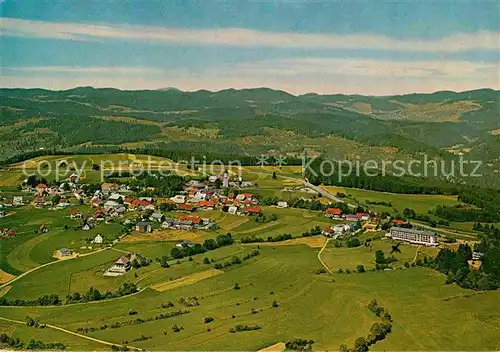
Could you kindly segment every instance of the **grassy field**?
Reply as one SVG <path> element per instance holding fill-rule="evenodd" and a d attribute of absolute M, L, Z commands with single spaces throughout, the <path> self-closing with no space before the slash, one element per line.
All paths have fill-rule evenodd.
<path fill-rule="evenodd" d="M 198 173 L 188 170 L 186 165 L 176 163 L 169 159 L 155 156 L 132 154 L 126 154 L 104 154 L 80 155 L 42 156 L 11 165 L 8 169 L 0 171 L 0 176 L 4 176 L 0 182 L 0 186 L 12 186 L 27 178 L 26 175 L 35 174 L 43 176 L 48 180 L 63 180 L 74 172 L 80 175 L 81 182 L 92 183 L 98 183 L 103 182 L 103 176 L 109 175 L 111 171 L 136 172 L 143 170 L 170 170 L 174 173 L 185 176 L 196 176 Z M 100 170 L 96 171 L 92 169 L 94 163 L 100 166 Z"/>
<path fill-rule="evenodd" d="M 322 229 L 336 222 L 325 217 L 323 213 L 318 211 L 311 211 L 300 209 L 289 208 L 285 209 L 274 207 L 263 207 L 263 213 L 267 218 L 274 214 L 278 215 L 278 220 L 265 223 L 257 223 L 253 217 L 247 217 L 248 220 L 240 225 L 231 229 L 231 233 L 237 237 L 248 236 L 257 236 L 267 238 L 267 236 L 274 236 L 286 233 L 290 233 L 294 236 L 299 236 L 304 232 L 308 231 L 319 225 Z"/>
<path fill-rule="evenodd" d="M 89 240 L 101 233 L 107 240 L 112 241 L 119 233 L 122 227 L 119 223 L 101 224 L 89 231 L 76 230 L 72 227 L 79 226 L 79 221 L 66 218 L 69 214 L 69 210 L 58 210 L 38 209 L 28 206 L 16 209 L 16 214 L 0 219 L 0 227 L 13 228 L 18 232 L 15 237 L 1 241 L 0 252 L 0 269 L 13 274 L 18 274 L 45 263 L 55 260 L 52 256 L 53 252 L 64 247 L 69 248 L 80 253 L 85 253 L 95 249 L 96 245 L 89 245 Z M 49 227 L 49 233 L 36 233 L 42 223 Z M 86 214 L 90 209 L 84 206 L 76 207 Z M 82 249 L 81 246 L 89 246 L 94 247 Z"/>
<path fill-rule="evenodd" d="M 403 267 L 405 262 L 412 263 L 414 260 L 421 259 L 425 256 L 431 257 L 435 257 L 438 250 L 434 248 L 404 244 L 401 244 L 399 248 L 401 253 L 391 253 L 393 243 L 388 240 L 377 240 L 371 242 L 372 247 L 363 246 L 352 248 L 343 247 L 341 248 L 336 248 L 333 241 L 330 241 L 321 256 L 326 265 L 333 271 L 340 269 L 354 271 L 359 264 L 364 265 L 365 269 L 371 269 L 375 267 L 375 251 L 382 250 L 386 256 L 395 256 L 398 261 L 392 264 L 398 267 Z"/>
<path fill-rule="evenodd" d="M 42 329 L 36 329 L 28 327 L 24 323 L 22 324 L 14 323 L 6 321 L 0 319 L 0 331 L 14 338 L 19 338 L 26 346 L 29 342 L 32 339 L 41 341 L 45 343 L 56 342 L 61 342 L 66 346 L 66 350 L 74 350 L 78 351 L 87 350 L 109 350 L 109 346 L 108 346 L 78 337 L 56 330 L 48 328 Z"/>
<path fill-rule="evenodd" d="M 0 316 L 21 320 L 28 314 L 43 322 L 61 326 L 74 331 L 81 327 L 99 326 L 139 318 L 146 318 L 170 311 L 185 309 L 190 313 L 172 318 L 90 332 L 89 336 L 117 343 L 128 341 L 130 345 L 153 350 L 255 350 L 294 338 L 314 339 L 316 350 L 336 350 L 341 343 L 352 346 L 356 337 L 368 335 L 371 324 L 377 320 L 365 305 L 374 297 L 391 312 L 394 321 L 392 333 L 383 341 L 372 347 L 377 350 L 498 350 L 500 344 L 497 337 L 500 331 L 500 321 L 496 312 L 500 292 L 476 293 L 459 288 L 454 285 L 444 285 L 445 277 L 433 270 L 424 268 L 354 274 L 317 275 L 312 272 L 320 266 L 316 258 L 317 250 L 303 245 L 291 246 L 261 247 L 261 255 L 251 259 L 218 275 L 162 292 L 149 289 L 138 295 L 104 302 L 47 308 L 26 307 L 22 308 L 0 307 Z M 260 330 L 234 333 L 228 331 L 237 324 L 262 326 Z M 179 298 L 197 296 L 199 306 L 187 307 L 179 303 Z M 174 307 L 166 309 L 159 306 L 168 301 L 173 301 Z M 203 318 L 209 316 L 216 318 L 211 324 L 203 324 Z M 130 342 L 142 334 L 151 338 L 143 341 Z M 173 332 L 171 328 L 175 324 L 184 328 L 179 332 Z M 127 314 L 131 308 L 139 313 L 133 318 Z M 280 307 L 272 308 L 272 301 L 277 301 Z M 241 289 L 232 289 L 236 281 Z"/>
<path fill-rule="evenodd" d="M 459 204 L 456 196 L 434 195 L 428 195 L 398 194 L 365 190 L 332 186 L 323 186 L 324 189 L 334 195 L 337 193 L 343 193 L 347 195 L 347 200 L 364 205 L 376 211 L 385 211 L 394 213 L 397 212 L 402 213 L 405 208 L 410 208 L 414 210 L 418 213 L 425 214 L 431 209 L 438 205 L 452 205 Z M 371 205 L 366 202 L 388 202 L 392 203 L 392 207 L 380 205 Z"/>

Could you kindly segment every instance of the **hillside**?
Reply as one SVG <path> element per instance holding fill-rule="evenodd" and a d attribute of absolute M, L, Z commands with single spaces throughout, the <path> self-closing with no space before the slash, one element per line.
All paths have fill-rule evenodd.
<path fill-rule="evenodd" d="M 222 153 L 260 154 L 276 151 L 292 155 L 307 151 L 339 158 L 352 157 L 351 149 L 362 151 L 362 157 L 391 158 L 409 156 L 424 152 L 430 155 L 446 158 L 458 153 L 464 153 L 493 163 L 497 162 L 495 153 L 483 153 L 484 150 L 498 150 L 499 136 L 494 132 L 500 129 L 499 108 L 499 91 L 484 89 L 460 93 L 445 91 L 435 93 L 377 97 L 356 95 L 326 95 L 308 94 L 297 96 L 281 91 L 264 88 L 255 89 L 185 92 L 174 89 L 129 91 L 107 88 L 81 87 L 63 91 L 53 91 L 42 89 L 2 89 L 0 95 L 1 116 L 0 125 L 0 146 L 3 158 L 42 148 L 69 148 L 115 146 L 134 148 L 147 146 L 175 150 L 198 150 Z"/>

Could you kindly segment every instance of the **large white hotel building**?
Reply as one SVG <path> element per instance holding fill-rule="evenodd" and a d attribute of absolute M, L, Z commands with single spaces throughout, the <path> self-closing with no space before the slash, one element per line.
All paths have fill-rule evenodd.
<path fill-rule="evenodd" d="M 424 245 L 429 246 L 438 246 L 437 238 L 436 234 L 428 231 L 417 230 L 399 227 L 391 227 L 389 232 L 386 236 L 391 238 L 395 240 L 399 240 L 411 243 Z"/>

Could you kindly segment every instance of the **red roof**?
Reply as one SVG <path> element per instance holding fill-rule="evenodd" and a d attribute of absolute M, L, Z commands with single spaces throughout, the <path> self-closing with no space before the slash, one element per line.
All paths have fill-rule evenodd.
<path fill-rule="evenodd" d="M 194 208 L 194 206 L 190 204 L 179 204 L 178 207 L 180 210 L 192 211 Z"/>
<path fill-rule="evenodd" d="M 243 209 L 243 212 L 246 213 L 257 213 L 261 212 L 261 208 L 258 206 L 249 206 L 251 207 L 247 207 Z"/>
<path fill-rule="evenodd" d="M 126 264 L 131 260 L 128 257 L 124 256 L 120 257 L 115 263 L 118 264 Z"/>
<path fill-rule="evenodd" d="M 356 216 L 360 217 L 369 216 L 369 214 L 367 213 L 356 213 Z"/>
<path fill-rule="evenodd" d="M 35 187 L 40 189 L 44 188 L 47 188 L 47 185 L 43 184 L 39 184 Z"/>
<path fill-rule="evenodd" d="M 80 213 L 81 212 L 76 209 L 72 209 L 71 211 L 71 215 L 75 215 Z"/>
<path fill-rule="evenodd" d="M 199 216 L 181 215 L 179 216 L 179 220 L 188 220 L 193 222 L 194 223 L 199 224 L 201 222 L 201 218 Z"/>
<path fill-rule="evenodd" d="M 395 219 L 391 221 L 393 222 L 393 223 L 397 225 L 401 225 L 405 224 L 405 221 L 404 220 L 396 219 Z"/>
<path fill-rule="evenodd" d="M 324 229 L 324 232 L 329 233 L 334 233 L 334 230 L 330 227 L 328 227 Z"/>
<path fill-rule="evenodd" d="M 202 207 L 214 207 L 214 205 L 215 205 L 213 201 L 198 201 L 197 204 L 197 206 Z"/>
<path fill-rule="evenodd" d="M 327 214 L 332 215 L 341 215 L 342 213 L 341 209 L 337 208 L 328 208 L 326 211 Z"/>
<path fill-rule="evenodd" d="M 104 213 L 99 209 L 97 209 L 94 215 L 94 218 L 104 217 Z"/>

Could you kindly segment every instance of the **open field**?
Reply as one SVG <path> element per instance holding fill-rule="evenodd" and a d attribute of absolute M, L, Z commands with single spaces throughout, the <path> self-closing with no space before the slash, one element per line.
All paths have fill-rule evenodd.
<path fill-rule="evenodd" d="M 0 283 L 8 282 L 9 281 L 15 277 L 15 275 L 10 274 L 0 269 Z"/>
<path fill-rule="evenodd" d="M 214 269 L 210 269 L 208 270 L 192 274 L 188 276 L 178 279 L 166 282 L 159 283 L 150 287 L 155 290 L 161 292 L 174 289 L 183 286 L 190 285 L 211 277 L 222 274 L 223 272 L 222 270 Z"/>
<path fill-rule="evenodd" d="M 117 223 L 100 224 L 89 231 L 76 230 L 72 229 L 80 222 L 67 218 L 70 210 L 58 210 L 38 209 L 27 206 L 16 210 L 16 214 L 0 219 L 0 227 L 13 228 L 18 232 L 16 236 L 6 240 L 2 240 L 0 250 L 0 269 L 12 274 L 17 274 L 54 260 L 52 253 L 58 249 L 66 247 L 82 254 L 96 249 L 96 245 L 89 245 L 89 240 L 93 238 L 99 233 L 110 242 L 116 238 L 123 226 Z M 49 233 L 36 233 L 42 223 L 49 228 Z M 86 214 L 90 209 L 84 206 L 74 206 Z M 80 248 L 85 245 L 85 249 Z"/>
<path fill-rule="evenodd" d="M 27 178 L 23 173 L 18 170 L 0 170 L 0 186 L 3 187 L 13 187 L 19 185 L 23 180 Z"/>
<path fill-rule="evenodd" d="M 434 195 L 395 194 L 391 193 L 373 191 L 333 186 L 322 186 L 325 190 L 334 195 L 337 193 L 343 193 L 347 195 L 346 200 L 356 202 L 380 212 L 385 211 L 392 213 L 397 212 L 402 213 L 405 208 L 410 208 L 414 210 L 418 213 L 425 214 L 431 209 L 438 205 L 452 205 L 459 204 L 456 196 Z M 377 202 L 388 202 L 392 203 L 392 207 L 377 205 L 373 205 L 367 204 L 368 201 Z"/>
<path fill-rule="evenodd" d="M 331 220 L 325 217 L 323 212 L 289 208 L 284 209 L 275 207 L 263 207 L 263 213 L 266 217 L 276 213 L 278 220 L 265 223 L 256 223 L 253 217 L 249 217 L 248 221 L 232 229 L 231 233 L 236 236 L 255 236 L 262 237 L 275 236 L 280 234 L 289 233 L 295 236 L 299 236 L 304 232 L 308 231 L 317 226 L 323 229 L 332 224 L 338 223 L 337 221 Z"/>
<path fill-rule="evenodd" d="M 151 233 L 144 233 L 134 232 L 129 235 L 125 236 L 122 241 L 123 243 L 132 242 L 159 241 L 180 241 L 185 240 L 201 244 L 208 237 L 206 233 L 200 230 L 194 231 L 179 230 L 171 229 L 161 230 L 155 231 Z"/>
<path fill-rule="evenodd" d="M 23 319 L 20 318 L 21 324 L 7 321 L 0 319 L 0 331 L 5 333 L 11 337 L 18 338 L 26 345 L 28 344 L 31 339 L 38 340 L 45 343 L 56 342 L 61 342 L 66 346 L 66 350 L 73 350 L 77 351 L 90 350 L 94 351 L 107 350 L 109 351 L 109 346 L 105 345 L 85 339 L 53 329 L 48 328 L 42 329 L 35 329 L 26 326 Z"/>
<path fill-rule="evenodd" d="M 0 176 L 5 176 L 1 178 L 0 186 L 11 186 L 15 184 L 19 184 L 19 180 L 25 180 L 29 174 L 41 174 L 49 181 L 54 179 L 63 180 L 73 173 L 78 174 L 83 182 L 92 183 L 98 183 L 103 182 L 103 177 L 109 175 L 111 171 L 120 172 L 138 172 L 142 170 L 148 170 L 152 171 L 163 170 L 169 170 L 173 173 L 185 176 L 195 176 L 199 174 L 186 168 L 185 164 L 176 163 L 169 159 L 160 157 L 146 155 L 124 154 L 108 154 L 74 155 L 44 156 L 35 158 L 11 165 L 8 169 L 0 171 Z M 95 163 L 101 168 L 97 171 L 92 169 Z"/>
<path fill-rule="evenodd" d="M 452 285 L 444 285 L 445 277 L 433 270 L 417 267 L 404 270 L 371 272 L 355 274 L 316 275 L 312 272 L 320 266 L 316 256 L 317 250 L 300 245 L 281 247 L 261 247 L 261 255 L 220 274 L 189 285 L 180 286 L 164 292 L 157 292 L 148 289 L 138 295 L 92 304 L 84 304 L 47 308 L 25 307 L 0 307 L 0 317 L 23 320 L 26 315 L 34 316 L 41 322 L 62 326 L 69 330 L 131 320 L 128 311 L 132 309 L 139 313 L 135 317 L 144 318 L 185 308 L 189 313 L 172 318 L 133 325 L 123 325 L 119 328 L 89 332 L 88 336 L 118 343 L 127 341 L 134 346 L 154 350 L 167 348 L 173 350 L 237 350 L 243 347 L 247 350 L 257 350 L 297 337 L 315 340 L 314 350 L 336 350 L 341 343 L 351 345 L 358 336 L 366 336 L 372 323 L 378 321 L 365 305 L 374 297 L 391 312 L 394 321 L 392 333 L 382 342 L 376 344 L 373 349 L 400 350 L 498 350 L 500 346 L 497 337 L 500 330 L 500 321 L 495 313 L 500 292 L 475 293 Z M 237 333 L 228 332 L 237 324 L 262 326 L 260 330 Z M 199 306 L 185 307 L 179 303 L 180 297 L 198 297 Z M 129 342 L 142 334 L 152 338 L 144 341 Z M 173 301 L 174 307 L 167 309 L 159 308 L 166 301 Z M 178 334 L 171 331 L 173 323 L 184 328 Z M 210 324 L 202 323 L 205 316 L 211 316 L 216 319 Z M 463 319 L 473 311 L 475 319 Z M 272 301 L 277 301 L 280 307 L 272 308 Z M 232 289 L 235 282 L 241 286 L 239 290 Z"/>
<path fill-rule="evenodd" d="M 312 248 L 319 248 L 323 246 L 326 240 L 325 236 L 317 235 L 319 236 L 303 237 L 299 237 L 288 240 L 277 242 L 259 242 L 258 245 L 261 246 L 284 246 L 299 245 L 304 244 Z M 248 245 L 253 245 L 251 244 L 245 244 Z"/>
<path fill-rule="evenodd" d="M 393 242 L 384 239 L 384 240 L 371 241 L 372 247 L 363 246 L 352 248 L 343 247 L 341 248 L 335 248 L 334 241 L 330 241 L 325 249 L 322 253 L 321 258 L 332 271 L 336 271 L 339 269 L 355 271 L 358 264 L 364 265 L 367 270 L 375 267 L 375 251 L 382 250 L 386 256 L 395 256 L 398 261 L 392 264 L 398 267 L 402 267 L 406 261 L 411 264 L 414 260 L 421 259 L 425 256 L 432 257 L 436 255 L 438 250 L 436 248 L 406 244 L 401 244 L 399 247 L 401 253 L 391 253 L 392 246 L 398 242 Z"/>

